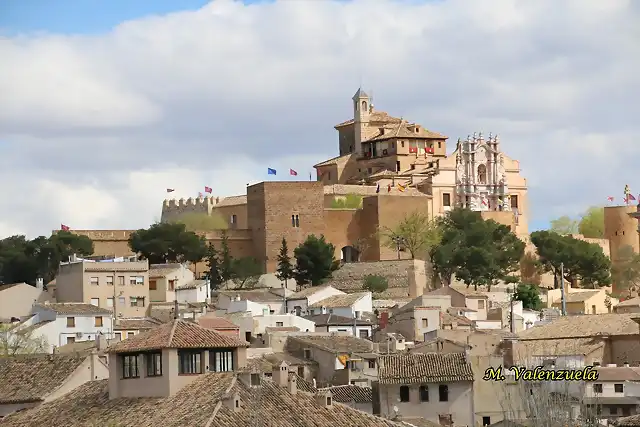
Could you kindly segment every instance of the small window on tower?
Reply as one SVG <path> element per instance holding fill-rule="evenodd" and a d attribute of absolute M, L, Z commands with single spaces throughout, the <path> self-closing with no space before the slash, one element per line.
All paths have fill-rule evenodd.
<path fill-rule="evenodd" d="M 451 206 L 451 195 L 448 193 L 443 193 L 443 206 L 447 207 Z"/>
<path fill-rule="evenodd" d="M 397 161 L 396 164 L 396 172 L 400 172 L 400 161 Z"/>
<path fill-rule="evenodd" d="M 442 142 L 440 141 L 439 140 L 437 144 L 439 149 L 442 148 Z"/>

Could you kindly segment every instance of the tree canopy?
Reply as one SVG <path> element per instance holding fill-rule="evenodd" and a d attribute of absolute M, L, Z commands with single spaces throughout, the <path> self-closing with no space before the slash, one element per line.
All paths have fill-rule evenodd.
<path fill-rule="evenodd" d="M 186 225 L 182 223 L 157 223 L 152 225 L 147 229 L 140 229 L 131 234 L 129 240 L 129 245 L 132 250 L 144 259 L 148 259 L 150 264 L 157 264 L 177 262 L 190 262 L 195 263 L 204 259 L 207 254 L 208 247 L 204 238 L 186 229 Z"/>
<path fill-rule="evenodd" d="M 385 227 L 380 230 L 380 236 L 384 245 L 391 249 L 402 247 L 409 251 L 412 259 L 427 255 L 431 249 L 440 243 L 442 236 L 441 229 L 437 221 L 430 220 L 425 212 L 415 211 L 405 216 L 395 227 Z"/>
<path fill-rule="evenodd" d="M 578 234 L 579 225 L 579 221 L 570 217 L 565 215 L 558 218 L 550 221 L 550 230 L 562 235 Z"/>
<path fill-rule="evenodd" d="M 540 310 L 542 307 L 542 303 L 538 286 L 532 284 L 524 283 L 520 283 L 516 288 L 514 295 L 514 300 L 522 301 L 524 309 L 536 310 Z"/>
<path fill-rule="evenodd" d="M 33 285 L 40 276 L 46 284 L 52 280 L 57 273 L 60 263 L 68 260 L 70 255 L 87 256 L 92 255 L 94 250 L 93 242 L 88 237 L 77 235 L 67 231 L 59 231 L 48 237 L 41 236 L 29 241 L 25 236 L 19 235 L 13 236 L 0 240 L 0 283 L 12 283 L 25 282 Z"/>
<path fill-rule="evenodd" d="M 541 277 L 544 272 L 544 269 L 537 256 L 529 252 L 526 252 L 520 262 L 520 277 L 522 282 L 537 285 L 539 286 L 541 283 Z"/>
<path fill-rule="evenodd" d="M 285 287 L 287 287 L 287 281 L 294 278 L 294 268 L 291 261 L 291 257 L 289 255 L 288 245 L 285 237 L 282 238 L 281 247 L 277 259 L 278 263 L 277 267 L 276 276 L 277 278 L 285 283 Z"/>
<path fill-rule="evenodd" d="M 331 277 L 332 272 L 339 268 L 339 262 L 335 258 L 335 248 L 333 244 L 326 242 L 324 235 L 318 237 L 312 234 L 307 237 L 305 241 L 294 250 L 294 256 L 296 260 L 295 278 L 298 285 L 303 285 L 310 284 L 313 286 L 321 285 L 327 279 Z"/>
<path fill-rule="evenodd" d="M 598 287 L 605 286 L 611 283 L 611 263 L 598 244 L 588 242 L 569 236 L 564 236 L 552 231 L 536 231 L 531 234 L 531 241 L 536 247 L 540 261 L 545 271 L 550 272 L 559 277 L 561 270 L 561 264 L 563 267 L 564 279 L 573 285 L 580 281 L 584 287 Z"/>
<path fill-rule="evenodd" d="M 384 276 L 376 275 L 369 274 L 364 277 L 363 282 L 363 288 L 373 293 L 380 293 L 386 291 L 388 288 L 388 281 Z"/>
<path fill-rule="evenodd" d="M 236 289 L 253 287 L 257 283 L 262 272 L 262 267 L 254 257 L 242 257 L 236 258 L 231 255 L 228 239 L 228 235 L 223 231 L 219 250 L 211 243 L 208 245 L 205 257 L 208 268 L 207 276 L 209 279 L 211 289 L 219 289 L 225 283 L 232 283 Z"/>
<path fill-rule="evenodd" d="M 485 286 L 489 289 L 493 285 L 503 282 L 512 283 L 518 280 L 515 274 L 520 268 L 519 263 L 524 254 L 525 244 L 511 231 L 510 227 L 491 220 L 484 220 L 480 213 L 461 208 L 455 208 L 438 221 L 442 236 L 439 244 L 434 247 L 431 252 L 431 260 L 435 271 L 443 281 L 449 283 L 453 274 L 469 286 Z"/>
<path fill-rule="evenodd" d="M 331 208 L 338 209 L 358 209 L 362 207 L 363 197 L 359 195 L 355 194 L 348 194 L 343 197 L 334 198 L 331 202 Z"/>
<path fill-rule="evenodd" d="M 618 262 L 612 267 L 612 280 L 616 283 L 618 288 L 623 289 L 628 295 L 632 292 L 637 292 L 640 287 L 640 254 L 634 252 L 633 248 L 629 246 L 623 246 L 618 253 Z"/>
<path fill-rule="evenodd" d="M 0 358 L 14 356 L 22 354 L 31 354 L 46 353 L 48 349 L 48 342 L 44 336 L 36 336 L 33 330 L 26 328 L 18 328 L 11 331 L 12 325 L 10 324 L 0 325 Z"/>
<path fill-rule="evenodd" d="M 551 221 L 550 231 L 556 232 L 561 235 L 565 235 L 580 234 L 588 238 L 604 238 L 604 208 L 600 206 L 592 206 L 580 215 L 579 219 L 575 219 L 565 215 Z"/>

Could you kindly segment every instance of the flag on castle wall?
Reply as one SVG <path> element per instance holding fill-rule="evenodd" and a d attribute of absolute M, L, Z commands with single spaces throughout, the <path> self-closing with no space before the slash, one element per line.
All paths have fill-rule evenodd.
<path fill-rule="evenodd" d="M 633 194 L 629 194 L 628 193 L 627 198 L 629 201 L 634 201 L 636 200 L 635 196 L 631 195 Z"/>
<path fill-rule="evenodd" d="M 199 192 L 198 195 L 199 198 L 202 198 L 203 197 L 203 193 L 201 192 Z"/>
<path fill-rule="evenodd" d="M 176 190 L 174 189 L 167 188 L 166 191 L 168 193 L 174 192 Z"/>
<path fill-rule="evenodd" d="M 405 188 L 406 187 L 400 184 L 397 184 L 398 190 L 402 192 L 404 192 Z"/>
<path fill-rule="evenodd" d="M 60 229 L 63 231 L 70 231 L 70 227 L 66 225 L 62 224 L 61 223 Z"/>
<path fill-rule="evenodd" d="M 612 196 L 610 196 L 606 199 L 610 202 L 612 202 L 616 199 Z"/>
<path fill-rule="evenodd" d="M 276 169 L 268 168 L 268 175 L 276 175 L 277 173 Z"/>
<path fill-rule="evenodd" d="M 297 171 L 296 171 L 292 169 L 291 168 L 289 172 L 291 176 L 296 176 L 298 175 Z"/>
<path fill-rule="evenodd" d="M 204 189 L 205 192 L 208 193 L 212 193 L 212 188 L 207 186 L 205 186 Z"/>
<path fill-rule="evenodd" d="M 391 192 L 392 187 L 391 184 L 388 184 L 387 188 L 388 192 Z"/>

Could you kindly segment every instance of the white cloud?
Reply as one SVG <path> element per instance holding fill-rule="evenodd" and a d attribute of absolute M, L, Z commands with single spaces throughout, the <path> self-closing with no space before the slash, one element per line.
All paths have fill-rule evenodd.
<path fill-rule="evenodd" d="M 640 26 L 640 8 L 629 0 L 556 2 L 551 0 L 473 2 L 454 0 L 430 2 L 352 1 L 281 1 L 246 6 L 239 2 L 216 1 L 195 12 L 183 12 L 122 23 L 107 34 L 88 37 L 39 34 L 0 39 L 0 94 L 0 177 L 5 183 L 1 204 L 0 233 L 46 233 L 64 223 L 76 228 L 144 227 L 159 217 L 166 187 L 175 187 L 177 196 L 194 196 L 207 184 L 219 195 L 242 194 L 247 183 L 265 179 L 266 167 L 277 167 L 280 175 L 294 167 L 304 180 L 314 163 L 337 154 L 337 138 L 332 126 L 351 115 L 350 98 L 362 80 L 367 91 L 373 89 L 376 107 L 444 133 L 455 139 L 476 131 L 500 133 L 505 152 L 519 159 L 530 184 L 534 219 L 540 221 L 606 201 L 608 195 L 619 195 L 627 182 L 639 192 L 635 161 L 639 157 L 640 107 L 634 96 L 640 92 Z"/>

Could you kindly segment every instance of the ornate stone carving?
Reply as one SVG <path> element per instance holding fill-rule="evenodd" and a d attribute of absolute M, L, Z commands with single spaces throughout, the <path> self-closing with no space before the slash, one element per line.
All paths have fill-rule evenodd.
<path fill-rule="evenodd" d="M 500 184 L 505 184 L 506 182 L 506 172 L 504 164 L 504 157 L 502 153 L 499 155 L 498 166 L 498 179 Z"/>
<path fill-rule="evenodd" d="M 502 205 L 503 212 L 504 211 L 511 211 L 510 201 L 510 197 L 511 196 L 507 195 L 503 198 Z"/>

